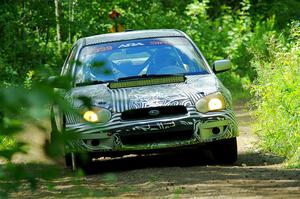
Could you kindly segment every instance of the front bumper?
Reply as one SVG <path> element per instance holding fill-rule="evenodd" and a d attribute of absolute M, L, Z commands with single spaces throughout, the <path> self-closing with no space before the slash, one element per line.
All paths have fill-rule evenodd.
<path fill-rule="evenodd" d="M 178 116 L 143 120 L 126 121 L 120 120 L 120 115 L 116 114 L 111 120 L 110 122 L 104 125 L 98 124 L 76 123 L 78 124 L 66 124 L 66 132 L 73 132 L 79 135 L 79 139 L 66 142 L 66 149 L 68 152 L 73 151 L 103 152 L 126 151 L 133 151 L 159 149 L 173 148 L 177 147 L 201 144 L 207 143 L 222 139 L 226 139 L 238 136 L 238 132 L 237 125 L 233 111 L 227 110 L 203 114 L 196 111 L 195 107 L 190 107 L 187 114 Z"/>

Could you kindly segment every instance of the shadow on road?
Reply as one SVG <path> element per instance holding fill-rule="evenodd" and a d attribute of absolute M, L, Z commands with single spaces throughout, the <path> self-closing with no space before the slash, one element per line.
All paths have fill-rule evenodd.
<path fill-rule="evenodd" d="M 155 168 L 170 167 L 181 167 L 206 166 L 262 166 L 278 164 L 282 163 L 284 160 L 284 158 L 273 155 L 264 154 L 260 153 L 247 153 L 239 154 L 237 162 L 232 165 L 219 165 L 215 163 L 209 151 L 201 150 L 203 151 L 197 151 L 190 150 L 183 152 L 176 152 L 160 154 L 142 155 L 138 156 L 132 155 L 126 157 L 120 158 L 109 159 L 99 160 L 94 160 L 92 164 L 90 165 L 88 174 L 99 174 L 109 172 L 127 171 L 139 169 Z M 66 173 L 72 173 L 69 168 L 65 168 L 61 165 L 38 164 L 32 163 L 27 164 L 17 164 L 18 166 L 22 166 L 29 170 L 36 171 L 38 177 L 44 178 L 45 175 L 39 175 L 38 173 L 43 174 L 38 171 L 51 171 L 54 177 L 61 175 L 62 170 Z"/>
<path fill-rule="evenodd" d="M 88 170 L 88 174 L 94 174 L 106 172 L 110 172 L 131 170 L 148 168 L 163 167 L 184 167 L 199 166 L 216 165 L 209 151 L 197 151 L 190 150 L 182 152 L 176 152 L 161 154 L 156 154 L 140 156 L 132 156 L 121 158 L 101 160 L 97 160 L 93 162 L 90 166 Z M 278 164 L 282 163 L 284 160 L 284 158 L 268 154 L 258 153 L 247 153 L 239 154 L 238 161 L 233 166 L 262 166 Z M 232 166 L 231 164 L 226 166 Z"/>

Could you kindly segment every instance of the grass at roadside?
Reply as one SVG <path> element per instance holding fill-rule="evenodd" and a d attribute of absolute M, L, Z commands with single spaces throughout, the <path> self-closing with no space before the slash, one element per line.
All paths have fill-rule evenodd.
<path fill-rule="evenodd" d="M 250 92 L 246 90 L 240 89 L 232 89 L 229 91 L 231 91 L 233 102 L 233 104 L 243 104 L 249 101 L 251 97 L 250 94 Z"/>
<path fill-rule="evenodd" d="M 300 69 L 299 65 L 300 59 L 299 57 L 300 51 L 299 47 L 300 43 L 300 22 L 295 22 L 291 24 L 290 35 L 287 41 L 283 36 L 272 35 L 267 39 L 268 49 L 268 57 L 257 57 L 252 63 L 253 67 L 256 69 L 258 76 L 255 83 L 252 87 L 252 92 L 255 97 L 250 101 L 256 108 L 254 114 L 257 119 L 255 126 L 255 130 L 260 140 L 259 146 L 265 151 L 273 153 L 277 155 L 285 157 L 289 166 L 295 167 L 300 166 L 300 137 L 299 133 L 300 125 L 300 108 L 299 104 L 300 98 Z"/>

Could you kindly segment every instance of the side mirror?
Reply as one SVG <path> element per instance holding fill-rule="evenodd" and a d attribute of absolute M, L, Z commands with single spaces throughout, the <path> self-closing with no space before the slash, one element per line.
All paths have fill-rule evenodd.
<path fill-rule="evenodd" d="M 214 72 L 215 73 L 219 73 L 227 71 L 231 69 L 231 61 L 227 59 L 223 59 L 225 60 L 219 60 L 214 62 L 212 66 L 212 68 Z"/>
<path fill-rule="evenodd" d="M 66 89 L 70 87 L 71 83 L 71 78 L 67 76 L 51 76 L 46 79 L 48 80 L 46 80 L 49 85 L 54 88 L 59 88 Z"/>
<path fill-rule="evenodd" d="M 54 83 L 55 82 L 56 82 L 59 77 L 57 76 L 51 76 L 47 78 L 47 82 L 50 84 Z"/>

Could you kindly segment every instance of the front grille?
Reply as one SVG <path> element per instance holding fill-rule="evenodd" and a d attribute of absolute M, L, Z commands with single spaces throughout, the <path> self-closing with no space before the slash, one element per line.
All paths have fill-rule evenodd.
<path fill-rule="evenodd" d="M 121 117 L 122 120 L 130 120 L 147 119 L 163 117 L 188 114 L 187 113 L 187 111 L 186 107 L 182 106 L 164 106 L 160 107 L 153 107 L 149 108 L 135 109 L 129 110 L 122 112 Z"/>
<path fill-rule="evenodd" d="M 147 144 L 164 142 L 171 141 L 182 141 L 191 139 L 193 135 L 193 131 L 192 129 L 190 130 L 184 130 L 165 132 L 156 133 L 144 132 L 139 134 L 123 136 L 120 137 L 123 145 L 130 145 Z"/>

